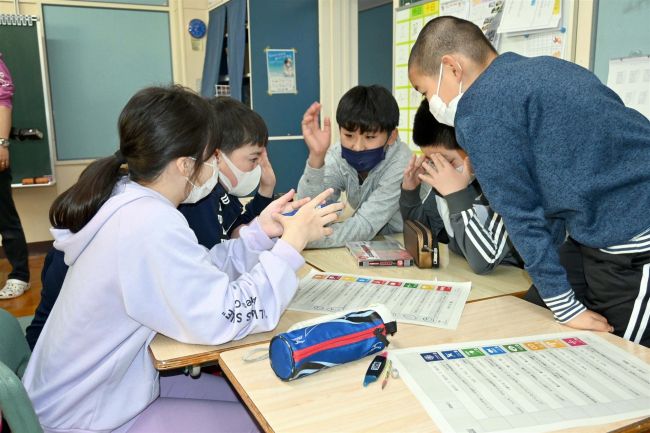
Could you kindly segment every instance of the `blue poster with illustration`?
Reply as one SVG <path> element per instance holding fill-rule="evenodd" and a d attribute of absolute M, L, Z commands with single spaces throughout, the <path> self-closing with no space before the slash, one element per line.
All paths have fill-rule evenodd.
<path fill-rule="evenodd" d="M 266 48 L 266 55 L 268 82 L 268 94 L 297 94 L 296 76 L 295 67 L 295 49 L 274 49 Z"/>

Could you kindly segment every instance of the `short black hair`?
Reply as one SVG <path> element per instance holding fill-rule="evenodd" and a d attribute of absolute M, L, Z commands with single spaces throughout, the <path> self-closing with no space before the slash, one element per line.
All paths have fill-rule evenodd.
<path fill-rule="evenodd" d="M 424 98 L 414 117 L 413 132 L 413 141 L 418 147 L 437 146 L 442 146 L 447 149 L 452 150 L 460 149 L 455 137 L 455 128 L 438 122 L 429 110 L 429 102 Z"/>
<path fill-rule="evenodd" d="M 341 99 L 338 105 L 336 113 L 336 120 L 340 128 L 352 131 L 359 130 L 360 133 L 371 132 L 385 132 L 390 133 L 397 128 L 399 121 L 399 109 L 396 101 L 393 95 L 384 87 L 377 85 L 365 86 L 359 85 L 346 92 Z"/>
<path fill-rule="evenodd" d="M 438 76 L 442 56 L 459 52 L 478 64 L 485 64 L 492 53 L 496 56 L 497 52 L 480 28 L 470 21 L 450 16 L 442 16 L 434 19 L 427 23 L 421 31 L 410 53 L 408 64 L 409 70 L 415 68 L 426 75 L 433 76 Z"/>
<path fill-rule="evenodd" d="M 248 106 L 237 100 L 226 96 L 221 96 L 212 98 L 208 101 L 216 117 L 217 129 L 221 137 L 221 144 L 219 148 L 223 153 L 230 154 L 235 150 L 249 144 L 258 145 L 266 148 L 268 141 L 268 129 L 262 117 Z"/>

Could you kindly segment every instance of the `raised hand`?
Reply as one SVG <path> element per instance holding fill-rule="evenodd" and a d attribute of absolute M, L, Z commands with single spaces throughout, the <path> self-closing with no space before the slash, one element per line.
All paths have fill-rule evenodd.
<path fill-rule="evenodd" d="M 329 118 L 324 118 L 324 125 L 321 130 L 319 120 L 319 116 L 321 108 L 321 104 L 315 101 L 303 115 L 303 119 L 301 124 L 303 136 L 309 150 L 309 155 L 308 159 L 309 165 L 313 168 L 321 168 L 324 164 L 325 156 L 330 145 L 331 137 L 331 122 Z"/>

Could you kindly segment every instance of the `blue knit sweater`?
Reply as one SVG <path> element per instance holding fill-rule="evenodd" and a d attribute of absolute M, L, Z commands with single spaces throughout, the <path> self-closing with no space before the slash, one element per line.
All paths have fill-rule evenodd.
<path fill-rule="evenodd" d="M 560 264 L 556 248 L 567 234 L 583 245 L 596 248 L 603 248 L 624 243 L 650 227 L 650 122 L 638 112 L 625 107 L 620 98 L 589 71 L 575 64 L 550 57 L 527 58 L 513 53 L 505 53 L 496 58 L 468 89 L 459 102 L 455 121 L 457 140 L 470 156 L 475 172 L 492 207 L 503 217 L 508 231 L 542 297 L 562 323 L 585 310 L 575 299 L 564 270 Z"/>

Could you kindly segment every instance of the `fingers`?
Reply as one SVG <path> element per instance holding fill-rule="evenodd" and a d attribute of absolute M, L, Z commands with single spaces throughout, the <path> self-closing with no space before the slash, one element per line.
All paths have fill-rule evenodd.
<path fill-rule="evenodd" d="M 323 226 L 325 226 L 334 222 L 338 219 L 338 215 L 334 212 L 326 215 L 322 216 L 320 221 Z"/>
<path fill-rule="evenodd" d="M 306 197 L 299 200 L 294 200 L 294 201 L 289 203 L 289 204 L 294 210 L 300 208 L 312 200 L 311 199 L 310 197 Z"/>
<path fill-rule="evenodd" d="M 415 169 L 419 169 L 422 165 L 426 158 L 424 155 L 420 155 L 415 159 L 414 164 Z"/>
<path fill-rule="evenodd" d="M 323 230 L 323 235 L 326 236 L 331 236 L 333 233 L 333 229 L 330 227 L 324 227 Z"/>
<path fill-rule="evenodd" d="M 329 117 L 325 117 L 324 122 L 323 130 L 328 133 L 330 133 L 331 129 L 331 120 Z"/>
<path fill-rule="evenodd" d="M 295 190 L 291 189 L 290 191 L 280 197 L 281 198 L 276 199 L 276 203 L 280 205 L 280 206 L 284 206 L 291 201 L 295 194 Z"/>
<path fill-rule="evenodd" d="M 418 178 L 422 181 L 435 188 L 435 181 L 434 177 L 431 176 L 426 174 L 418 174 Z"/>
<path fill-rule="evenodd" d="M 435 167 L 440 171 L 447 168 L 452 167 L 450 163 L 440 154 L 436 153 L 431 158 L 434 163 Z"/>
<path fill-rule="evenodd" d="M 424 163 L 421 166 L 424 170 L 429 176 L 436 176 L 438 173 L 437 168 L 433 165 Z M 420 178 L 422 179 L 422 174 L 420 174 Z"/>
<path fill-rule="evenodd" d="M 332 214 L 337 215 L 336 212 L 338 212 L 344 209 L 346 205 L 345 203 L 337 202 L 338 203 L 333 203 L 318 209 L 320 215 L 325 216 L 323 215 Z"/>
<path fill-rule="evenodd" d="M 276 222 L 280 223 L 283 227 L 284 226 L 286 221 L 288 217 L 276 212 L 271 214 L 271 218 Z"/>
<path fill-rule="evenodd" d="M 334 188 L 328 188 L 315 197 L 310 201 L 312 202 L 314 208 L 324 201 L 334 192 Z"/>
<path fill-rule="evenodd" d="M 469 157 L 465 157 L 465 158 L 463 161 L 463 172 L 466 173 L 471 176 L 473 174 L 473 170 Z"/>

